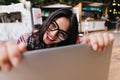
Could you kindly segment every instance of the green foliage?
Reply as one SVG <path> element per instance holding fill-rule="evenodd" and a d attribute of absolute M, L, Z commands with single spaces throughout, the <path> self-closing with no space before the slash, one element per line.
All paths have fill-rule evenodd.
<path fill-rule="evenodd" d="M 38 7 L 42 4 L 44 4 L 52 2 L 57 2 L 64 3 L 68 4 L 73 5 L 77 4 L 83 0 L 25 0 L 27 1 L 31 1 L 32 6 L 34 7 Z M 19 3 L 21 1 L 19 0 L 0 0 L 0 5 L 8 5 L 12 3 Z"/>
<path fill-rule="evenodd" d="M 39 7 L 41 5 L 53 2 L 57 2 L 64 3 L 72 5 L 75 5 L 82 1 L 83 0 L 28 0 L 31 1 L 33 7 Z"/>
<path fill-rule="evenodd" d="M 0 0 L 0 4 L 3 5 L 8 5 L 14 3 L 18 3 L 20 1 L 18 0 Z"/>

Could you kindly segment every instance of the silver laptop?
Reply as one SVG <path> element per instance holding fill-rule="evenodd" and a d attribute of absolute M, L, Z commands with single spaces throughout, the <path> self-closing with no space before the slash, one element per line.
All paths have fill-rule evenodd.
<path fill-rule="evenodd" d="M 73 45 L 61 47 L 45 49 L 38 50 L 27 52 L 24 54 L 24 58 L 21 65 L 17 68 L 15 68 L 10 72 L 5 72 L 1 71 L 0 74 L 0 80 L 107 80 L 108 76 L 109 67 L 110 63 L 111 54 L 112 46 L 109 47 L 105 52 L 101 53 L 100 54 L 96 53 L 86 45 L 82 44 L 84 45 L 77 44 L 79 45 Z"/>

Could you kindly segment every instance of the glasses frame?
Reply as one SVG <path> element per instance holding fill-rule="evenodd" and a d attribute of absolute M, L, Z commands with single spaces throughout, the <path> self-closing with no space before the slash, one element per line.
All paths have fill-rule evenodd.
<path fill-rule="evenodd" d="M 52 24 L 56 27 L 52 29 L 51 29 L 49 25 L 48 30 L 51 31 L 56 31 L 57 30 L 58 31 L 56 35 L 56 36 L 59 40 L 63 41 L 67 38 L 68 34 L 66 31 L 59 29 L 59 26 L 55 20 L 53 20 L 50 25 Z M 66 35 L 65 36 L 64 38 L 59 35 L 60 34 Z"/>

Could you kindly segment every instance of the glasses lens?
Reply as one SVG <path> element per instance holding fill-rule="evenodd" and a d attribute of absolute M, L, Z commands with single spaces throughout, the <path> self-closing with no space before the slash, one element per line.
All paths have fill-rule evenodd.
<path fill-rule="evenodd" d="M 63 41 L 64 40 L 67 38 L 67 33 L 63 31 L 60 30 L 57 35 L 59 39 Z"/>
<path fill-rule="evenodd" d="M 53 20 L 50 25 L 48 29 L 49 31 L 53 31 L 58 30 L 57 35 L 56 37 L 61 40 L 64 41 L 67 37 L 67 33 L 64 31 L 60 29 L 59 30 L 59 25 L 57 24 L 55 20 Z"/>
<path fill-rule="evenodd" d="M 52 22 L 49 27 L 50 30 L 53 31 L 58 29 L 58 27 L 55 22 Z"/>

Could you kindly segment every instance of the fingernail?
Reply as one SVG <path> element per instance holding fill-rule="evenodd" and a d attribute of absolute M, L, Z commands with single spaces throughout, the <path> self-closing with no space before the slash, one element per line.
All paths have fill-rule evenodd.
<path fill-rule="evenodd" d="M 93 50 L 96 51 L 97 51 L 98 46 L 95 44 L 93 46 Z"/>

